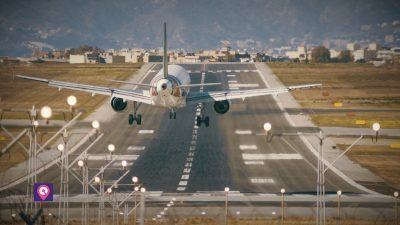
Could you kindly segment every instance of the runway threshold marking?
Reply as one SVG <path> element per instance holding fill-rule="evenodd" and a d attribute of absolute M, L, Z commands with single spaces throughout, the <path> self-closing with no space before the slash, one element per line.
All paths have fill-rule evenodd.
<path fill-rule="evenodd" d="M 236 77 L 236 75 L 234 74 L 228 74 L 227 77 Z"/>
<path fill-rule="evenodd" d="M 250 130 L 236 130 L 235 133 L 239 135 L 251 135 L 252 133 L 252 131 Z"/>
<path fill-rule="evenodd" d="M 239 149 L 242 150 L 257 150 L 258 149 L 256 145 L 239 145 Z"/>
<path fill-rule="evenodd" d="M 273 184 L 276 182 L 271 178 L 255 177 L 251 178 L 249 178 L 249 179 L 251 183 L 260 184 Z"/>
<path fill-rule="evenodd" d="M 246 165 L 264 165 L 265 164 L 264 161 L 258 160 L 253 161 L 249 160 L 245 160 L 244 163 Z"/>
<path fill-rule="evenodd" d="M 299 154 L 285 154 L 281 153 L 263 154 L 256 154 L 244 153 L 242 154 L 243 160 L 300 160 L 304 158 Z"/>
<path fill-rule="evenodd" d="M 137 133 L 142 134 L 153 134 L 154 132 L 154 130 L 139 130 L 139 132 Z"/>
<path fill-rule="evenodd" d="M 141 151 L 145 150 L 146 147 L 144 146 L 129 146 L 127 149 L 127 151 Z"/>
<path fill-rule="evenodd" d="M 192 131 L 192 138 L 190 143 L 189 150 L 187 155 L 185 164 L 180 181 L 176 190 L 179 191 L 185 191 L 188 184 L 189 179 L 194 159 L 197 142 L 198 136 L 198 128 L 199 128 L 196 124 L 197 120 L 196 116 L 200 116 L 201 109 L 202 105 L 202 103 L 198 103 L 197 106 L 196 111 L 196 115 L 194 119 L 194 123 Z M 205 72 L 201 72 L 201 83 L 204 83 L 205 79 Z M 200 92 L 203 92 L 204 88 L 203 86 L 200 86 Z"/>
<path fill-rule="evenodd" d="M 229 80 L 228 82 L 229 84 L 233 83 L 237 83 L 237 80 Z"/>

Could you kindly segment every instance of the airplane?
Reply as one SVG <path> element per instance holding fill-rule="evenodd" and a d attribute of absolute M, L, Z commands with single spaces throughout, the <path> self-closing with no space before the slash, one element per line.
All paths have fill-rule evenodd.
<path fill-rule="evenodd" d="M 139 107 L 143 104 L 168 108 L 170 109 L 170 119 L 176 119 L 176 109 L 200 103 L 200 115 L 196 117 L 196 125 L 200 127 L 204 123 L 205 127 L 208 127 L 210 121 L 208 116 L 204 115 L 204 103 L 209 102 L 214 102 L 213 107 L 216 113 L 224 114 L 229 111 L 231 100 L 238 99 L 244 100 L 245 98 L 269 95 L 275 95 L 288 92 L 295 89 L 310 88 L 319 86 L 322 84 L 311 84 L 273 88 L 242 90 L 206 91 L 194 92 L 190 92 L 190 88 L 196 87 L 220 85 L 220 83 L 210 83 L 192 84 L 188 72 L 182 67 L 178 65 L 168 65 L 167 50 L 167 32 L 166 23 L 164 23 L 163 44 L 163 67 L 148 84 L 130 82 L 115 80 L 110 80 L 115 82 L 129 84 L 147 88 L 149 90 L 126 89 L 97 86 L 61 81 L 40 78 L 22 75 L 17 75 L 17 77 L 30 80 L 46 83 L 50 86 L 62 89 L 69 89 L 91 93 L 93 95 L 97 94 L 110 96 L 110 103 L 113 110 L 117 112 L 125 111 L 129 101 L 133 101 L 133 112 L 129 114 L 128 121 L 129 125 L 133 125 L 136 120 L 137 125 L 141 125 L 142 121 L 142 115 L 137 113 Z"/>

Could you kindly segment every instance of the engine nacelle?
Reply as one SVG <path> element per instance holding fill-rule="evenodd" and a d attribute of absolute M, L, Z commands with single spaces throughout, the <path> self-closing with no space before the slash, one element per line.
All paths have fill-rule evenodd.
<path fill-rule="evenodd" d="M 119 112 L 124 111 L 122 110 L 126 109 L 128 102 L 121 98 L 113 97 L 111 99 L 111 107 L 112 107 L 114 111 Z"/>
<path fill-rule="evenodd" d="M 214 109 L 217 113 L 222 114 L 224 114 L 229 111 L 230 106 L 230 102 L 228 100 L 224 100 L 222 101 L 215 101 L 214 105 Z"/>

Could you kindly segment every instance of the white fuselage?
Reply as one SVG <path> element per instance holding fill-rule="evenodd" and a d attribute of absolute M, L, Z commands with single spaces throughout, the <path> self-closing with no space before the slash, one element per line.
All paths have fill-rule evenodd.
<path fill-rule="evenodd" d="M 151 81 L 150 84 L 153 86 L 150 90 L 150 94 L 152 98 L 153 105 L 164 107 L 173 108 L 178 108 L 186 106 L 186 97 L 189 91 L 189 87 L 183 88 L 178 86 L 190 84 L 190 77 L 186 70 L 182 67 L 177 65 L 168 65 L 168 75 L 165 79 L 163 75 L 163 70 L 160 70 Z"/>

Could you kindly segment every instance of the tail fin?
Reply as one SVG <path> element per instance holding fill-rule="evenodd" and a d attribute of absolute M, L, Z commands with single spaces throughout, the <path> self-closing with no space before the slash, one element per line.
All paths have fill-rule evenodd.
<path fill-rule="evenodd" d="M 164 77 L 165 79 L 168 75 L 168 66 L 167 49 L 167 33 L 166 22 L 164 22 L 164 31 L 163 48 L 163 71 Z"/>

